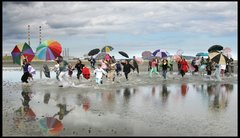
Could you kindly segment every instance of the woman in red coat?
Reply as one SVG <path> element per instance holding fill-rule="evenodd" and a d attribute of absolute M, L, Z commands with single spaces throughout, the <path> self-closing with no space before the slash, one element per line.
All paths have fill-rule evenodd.
<path fill-rule="evenodd" d="M 181 65 L 181 72 L 182 78 L 188 70 L 189 68 L 187 61 L 186 61 L 184 57 L 180 63 Z"/>

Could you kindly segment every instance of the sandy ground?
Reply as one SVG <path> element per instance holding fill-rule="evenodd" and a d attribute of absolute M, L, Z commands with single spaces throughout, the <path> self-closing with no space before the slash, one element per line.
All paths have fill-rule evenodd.
<path fill-rule="evenodd" d="M 236 84 L 238 83 L 237 66 L 235 66 L 235 72 L 233 76 L 229 77 L 223 77 L 221 82 L 213 80 L 209 80 L 206 76 L 207 75 L 201 76 L 197 74 L 192 75 L 189 71 L 184 78 L 177 74 L 177 66 L 178 65 L 174 64 L 174 73 L 168 73 L 167 81 L 166 79 L 165 81 L 161 75 L 150 78 L 148 72 L 146 72 L 147 68 L 147 62 L 140 66 L 140 76 L 135 72 L 131 72 L 129 75 L 129 82 L 122 76 L 117 77 L 114 83 L 104 78 L 104 84 L 99 87 L 95 85 L 95 79 L 93 73 L 90 80 L 84 80 L 79 81 L 74 77 L 72 81 L 75 83 L 75 86 L 66 86 L 66 88 L 61 88 L 57 87 L 58 83 L 55 79 L 55 75 L 52 79 L 44 79 L 36 80 L 30 83 L 30 85 L 33 85 L 35 91 L 40 92 L 44 90 L 52 91 L 54 93 L 64 93 L 68 92 L 67 97 L 73 93 L 76 93 L 77 88 L 81 88 L 81 91 L 90 92 L 96 93 L 96 91 L 102 92 L 109 91 L 114 91 L 127 87 L 132 88 L 141 86 L 145 86 L 163 84 L 179 84 L 184 83 L 188 84 L 193 83 L 225 83 Z M 106 112 L 100 111 L 96 111 L 97 116 L 102 116 L 106 118 L 101 122 L 103 127 L 94 127 L 94 130 L 92 125 L 80 125 L 76 126 L 80 129 L 75 129 L 73 124 L 67 125 L 74 127 L 65 128 L 61 135 L 72 136 L 97 136 L 95 135 L 104 136 L 115 136 L 122 135 L 129 136 L 140 135 L 142 136 L 151 134 L 155 135 L 159 135 L 157 128 L 148 129 L 145 125 L 141 120 L 125 119 L 121 122 L 119 117 L 113 118 L 111 117 L 116 115 L 107 115 Z M 22 84 L 18 82 L 14 82 L 3 80 L 3 136 L 34 136 L 43 135 L 41 131 L 39 131 L 39 127 L 36 123 L 26 122 L 18 126 L 11 126 L 15 124 L 13 119 L 14 117 L 13 113 L 21 104 L 19 98 L 21 98 Z M 185 130 L 185 131 L 176 129 L 175 132 L 169 132 L 169 128 L 171 125 L 167 127 L 161 129 L 160 135 L 172 135 L 170 136 L 179 135 L 203 135 L 202 132 L 198 134 L 194 133 L 194 130 L 190 131 Z M 31 63 L 37 69 L 41 68 L 42 63 Z M 207 131 L 205 135 L 215 135 L 214 132 Z M 157 122 L 151 124 L 147 124 L 151 127 L 154 126 L 158 126 Z M 108 117 L 112 118 L 110 122 L 105 124 L 104 121 L 108 120 Z M 216 135 L 229 135 L 224 132 L 220 132 Z M 235 135 L 235 129 L 228 134 Z M 55 65 L 51 62 L 46 63 L 50 66 Z M 130 121 L 135 125 L 128 125 L 128 121 Z M 145 129 L 149 130 L 147 132 L 141 131 Z M 188 123 L 194 125 L 193 121 Z M 8 63 L 3 66 L 10 66 Z M 84 63 L 89 66 L 88 62 Z M 115 122 L 116 126 L 113 125 Z M 32 105 L 36 105 L 36 103 Z"/>

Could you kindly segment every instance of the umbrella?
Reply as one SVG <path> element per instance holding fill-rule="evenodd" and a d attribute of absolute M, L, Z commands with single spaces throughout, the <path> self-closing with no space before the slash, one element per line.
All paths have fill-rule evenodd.
<path fill-rule="evenodd" d="M 36 50 L 36 55 L 37 55 L 39 59 L 49 60 L 53 60 L 57 58 L 55 57 L 59 57 L 62 51 L 62 46 L 56 41 L 51 40 L 47 40 L 45 41 L 38 46 Z"/>
<path fill-rule="evenodd" d="M 109 52 L 113 50 L 113 47 L 111 46 L 104 46 L 101 50 L 101 52 Z"/>
<path fill-rule="evenodd" d="M 160 58 L 164 58 L 169 56 L 169 53 L 167 51 L 158 49 L 159 50 L 156 50 L 152 53 L 154 57 L 155 56 L 160 57 Z"/>
<path fill-rule="evenodd" d="M 226 53 L 230 53 L 232 51 L 231 48 L 227 47 L 223 49 L 223 52 Z"/>
<path fill-rule="evenodd" d="M 100 51 L 101 50 L 97 48 L 92 50 L 88 53 L 88 56 L 92 56 L 98 54 Z"/>
<path fill-rule="evenodd" d="M 233 57 L 232 56 L 230 53 L 232 50 L 231 49 L 227 47 L 228 48 L 224 48 L 223 50 L 223 54 L 229 58 Z"/>
<path fill-rule="evenodd" d="M 53 135 L 57 134 L 63 129 L 63 125 L 61 121 L 53 117 L 44 117 L 46 118 L 41 118 L 38 122 L 39 124 L 39 126 L 45 133 L 49 134 L 53 134 Z"/>
<path fill-rule="evenodd" d="M 146 51 L 142 52 L 142 58 L 145 59 L 146 59 L 152 55 L 153 54 L 149 51 Z"/>
<path fill-rule="evenodd" d="M 181 55 L 185 52 L 181 49 L 178 49 L 176 53 L 177 55 Z"/>
<path fill-rule="evenodd" d="M 124 52 L 123 51 L 119 51 L 119 55 L 120 54 L 125 57 L 128 58 L 130 57 Z"/>
<path fill-rule="evenodd" d="M 21 65 L 22 58 L 25 58 L 29 61 L 27 62 L 31 62 L 34 57 L 34 53 L 31 47 L 25 42 L 26 43 L 19 44 L 15 46 L 11 53 L 12 54 L 13 62 L 18 64 Z"/>
<path fill-rule="evenodd" d="M 104 59 L 107 54 L 106 52 L 102 52 L 98 54 L 95 58 L 97 60 L 99 60 Z"/>
<path fill-rule="evenodd" d="M 209 53 L 210 60 L 216 62 L 217 64 L 226 65 L 227 61 L 228 61 L 228 57 L 227 57 L 220 52 L 221 53 L 217 52 L 211 52 L 213 53 Z"/>
<path fill-rule="evenodd" d="M 173 55 L 172 58 L 175 62 L 177 62 L 181 60 L 181 57 L 178 55 Z"/>
<path fill-rule="evenodd" d="M 223 50 L 223 46 L 219 45 L 215 45 L 211 46 L 208 50 L 208 52 L 213 52 L 216 51 L 214 52 L 218 51 Z"/>
<path fill-rule="evenodd" d="M 201 53 L 197 53 L 196 56 L 208 56 L 208 53 L 207 53 L 199 52 Z"/>
<path fill-rule="evenodd" d="M 143 64 L 143 62 L 144 62 L 142 58 L 138 57 L 135 57 L 136 62 L 139 64 Z"/>

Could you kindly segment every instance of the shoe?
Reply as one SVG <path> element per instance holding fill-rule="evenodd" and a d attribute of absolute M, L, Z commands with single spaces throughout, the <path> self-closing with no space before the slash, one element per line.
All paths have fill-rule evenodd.
<path fill-rule="evenodd" d="M 63 85 L 59 85 L 59 87 L 63 87 Z"/>

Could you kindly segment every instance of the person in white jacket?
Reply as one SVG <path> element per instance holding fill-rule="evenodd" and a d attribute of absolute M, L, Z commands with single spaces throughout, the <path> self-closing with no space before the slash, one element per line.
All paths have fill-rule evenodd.
<path fill-rule="evenodd" d="M 103 73 L 105 75 L 108 73 L 101 68 L 101 64 L 98 64 L 98 66 L 94 71 L 94 72 L 96 76 L 96 83 L 98 84 L 102 84 L 102 79 Z"/>

